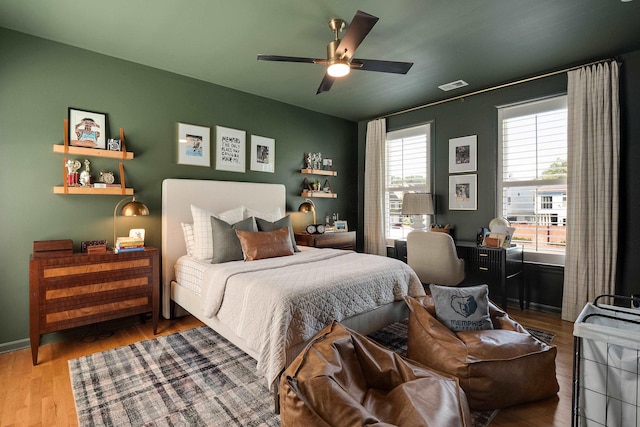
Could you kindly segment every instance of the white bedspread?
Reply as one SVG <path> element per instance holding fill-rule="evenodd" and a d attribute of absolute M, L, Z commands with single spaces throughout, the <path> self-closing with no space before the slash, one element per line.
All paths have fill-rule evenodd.
<path fill-rule="evenodd" d="M 404 263 L 392 258 L 331 249 L 302 251 L 290 256 L 247 262 L 233 262 L 215 265 L 204 273 L 203 290 L 203 311 L 207 317 L 215 316 L 249 344 L 259 355 L 257 367 L 259 374 L 265 377 L 270 387 L 285 366 L 285 349 L 312 338 L 318 331 L 335 319 L 339 321 L 349 317 L 401 299 L 406 295 L 417 296 L 424 295 L 424 290 L 416 274 Z"/>

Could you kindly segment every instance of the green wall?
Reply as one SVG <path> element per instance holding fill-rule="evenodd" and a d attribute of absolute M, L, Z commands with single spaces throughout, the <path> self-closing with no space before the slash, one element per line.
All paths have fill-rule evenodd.
<path fill-rule="evenodd" d="M 245 93 L 0 28 L 0 220 L 5 243 L 0 250 L 0 349 L 26 345 L 29 329 L 28 262 L 33 240 L 72 239 L 77 250 L 82 240 L 112 239 L 112 215 L 119 196 L 53 195 L 53 186 L 62 185 L 62 155 L 53 153 L 52 146 L 63 142 L 63 121 L 71 107 L 107 113 L 110 135 L 117 137 L 120 127 L 124 128 L 127 149 L 134 153 L 135 159 L 124 162 L 127 187 L 133 187 L 138 198 L 150 207 L 151 217 L 118 219 L 119 235 L 134 227 L 147 228 L 147 243 L 160 248 L 161 184 L 164 178 L 188 178 L 281 183 L 287 187 L 287 209 L 296 210 L 301 201 L 303 152 L 319 152 L 331 158 L 339 176 L 331 180 L 338 199 L 315 199 L 319 218 L 334 211 L 355 225 L 357 214 L 356 170 L 351 166 L 357 163 L 357 124 Z M 275 174 L 249 171 L 249 150 L 247 150 L 247 173 L 224 172 L 209 168 L 177 164 L 176 122 L 211 127 L 212 149 L 217 125 L 246 131 L 248 146 L 251 134 L 274 138 L 276 142 Z M 90 158 L 94 179 L 101 169 L 118 171 L 118 160 Z M 82 161 L 82 156 L 68 156 Z"/>

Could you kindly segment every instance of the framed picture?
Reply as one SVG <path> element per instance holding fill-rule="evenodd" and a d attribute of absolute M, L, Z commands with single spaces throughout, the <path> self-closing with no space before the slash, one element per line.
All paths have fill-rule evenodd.
<path fill-rule="evenodd" d="M 477 171 L 477 135 L 472 135 L 463 137 L 450 139 L 449 142 L 449 173 L 469 172 Z"/>
<path fill-rule="evenodd" d="M 335 231 L 338 232 L 344 232 L 348 231 L 348 226 L 347 221 L 343 220 L 338 220 L 334 222 Z"/>
<path fill-rule="evenodd" d="M 251 165 L 250 169 L 253 171 L 269 172 L 274 173 L 275 169 L 275 139 L 267 138 L 255 135 L 251 135 Z"/>
<path fill-rule="evenodd" d="M 210 167 L 210 128 L 182 123 L 178 123 L 178 164 Z"/>
<path fill-rule="evenodd" d="M 106 149 L 106 124 L 107 114 L 72 108 L 68 108 L 69 130 L 69 144 L 73 146 L 100 149 Z"/>
<path fill-rule="evenodd" d="M 246 161 L 245 146 L 246 134 L 244 131 L 218 126 L 216 126 L 216 169 L 244 173 L 246 169 Z"/>
<path fill-rule="evenodd" d="M 449 210 L 477 210 L 477 174 L 466 174 L 464 175 L 449 175 Z"/>

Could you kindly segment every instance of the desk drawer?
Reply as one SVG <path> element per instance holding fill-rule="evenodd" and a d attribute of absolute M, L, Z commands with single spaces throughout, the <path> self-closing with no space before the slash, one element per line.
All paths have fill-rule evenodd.
<path fill-rule="evenodd" d="M 491 250 L 485 249 L 478 249 L 475 254 L 468 259 L 471 261 L 470 269 L 475 271 L 476 270 L 494 273 L 500 269 L 501 253 L 500 251 Z"/>

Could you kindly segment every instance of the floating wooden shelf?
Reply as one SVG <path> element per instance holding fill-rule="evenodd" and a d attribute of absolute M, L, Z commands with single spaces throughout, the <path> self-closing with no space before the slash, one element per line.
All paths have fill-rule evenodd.
<path fill-rule="evenodd" d="M 69 186 L 65 188 L 64 186 L 57 186 L 53 188 L 55 194 L 67 194 L 74 195 L 72 194 L 89 195 L 133 195 L 135 191 L 131 188 L 125 188 L 123 189 L 119 187 L 98 188 L 88 187 L 75 187 Z"/>
<path fill-rule="evenodd" d="M 332 176 L 337 176 L 337 171 L 328 170 L 314 169 L 307 168 L 305 169 L 301 169 L 300 173 L 305 174 L 321 175 Z"/>
<path fill-rule="evenodd" d="M 112 151 L 106 150 L 72 146 L 66 146 L 54 143 L 53 148 L 54 153 L 79 155 L 97 157 L 130 160 L 134 158 L 134 154 L 132 152 L 120 151 Z"/>
<path fill-rule="evenodd" d="M 121 151 L 115 151 L 74 146 L 69 145 L 69 126 L 68 119 L 64 119 L 64 145 L 54 144 L 53 148 L 54 153 L 90 156 L 95 157 L 129 160 L 134 158 L 134 154 L 126 150 L 124 135 L 124 129 L 120 128 L 119 134 L 121 143 Z M 101 188 L 72 186 L 68 185 L 68 172 L 66 166 L 67 159 L 65 156 L 62 167 L 63 186 L 57 186 L 53 188 L 54 194 L 104 195 L 133 195 L 135 191 L 131 188 L 126 188 L 124 170 L 122 161 L 119 162 L 120 181 L 120 185 L 116 187 Z"/>
<path fill-rule="evenodd" d="M 303 190 L 301 194 L 302 197 L 313 198 L 337 198 L 337 194 L 335 193 L 330 193 L 319 191 L 315 191 Z"/>

